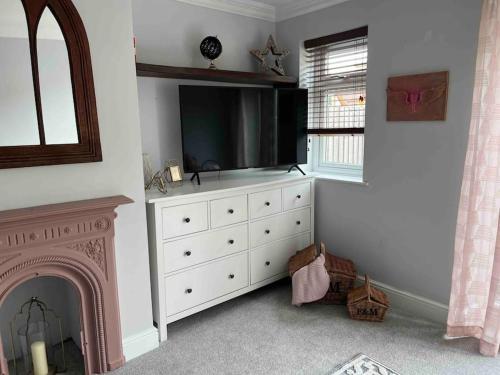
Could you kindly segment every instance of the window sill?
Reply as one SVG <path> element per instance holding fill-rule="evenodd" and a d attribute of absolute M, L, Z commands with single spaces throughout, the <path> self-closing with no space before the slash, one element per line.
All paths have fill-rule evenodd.
<path fill-rule="evenodd" d="M 353 176 L 349 176 L 338 174 L 333 173 L 318 172 L 314 172 L 309 174 L 312 175 L 318 180 L 332 181 L 352 184 L 365 186 L 369 186 L 368 182 L 364 181 L 363 181 L 362 177 Z"/>

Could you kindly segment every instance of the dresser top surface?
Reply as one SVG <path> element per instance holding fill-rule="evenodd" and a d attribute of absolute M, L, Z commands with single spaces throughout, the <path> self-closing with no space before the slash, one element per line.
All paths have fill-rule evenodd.
<path fill-rule="evenodd" d="M 183 185 L 176 187 L 168 186 L 168 194 L 163 194 L 155 189 L 146 192 L 146 203 L 152 203 L 163 202 L 174 199 L 187 196 L 217 192 L 239 190 L 247 188 L 271 186 L 275 184 L 297 182 L 313 179 L 313 174 L 304 176 L 298 172 L 287 173 L 287 171 L 279 170 L 281 171 L 260 171 L 229 174 L 218 177 L 204 177 L 200 174 L 201 185 L 199 186 L 193 181 L 185 180 Z"/>

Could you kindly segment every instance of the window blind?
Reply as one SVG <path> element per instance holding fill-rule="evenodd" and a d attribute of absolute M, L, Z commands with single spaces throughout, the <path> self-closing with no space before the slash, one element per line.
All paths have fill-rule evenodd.
<path fill-rule="evenodd" d="M 366 87 L 368 27 L 360 28 L 324 37 L 309 40 L 304 43 L 306 54 L 305 58 L 306 66 L 302 73 L 301 82 L 309 89 L 308 134 L 364 134 L 365 121 Z"/>

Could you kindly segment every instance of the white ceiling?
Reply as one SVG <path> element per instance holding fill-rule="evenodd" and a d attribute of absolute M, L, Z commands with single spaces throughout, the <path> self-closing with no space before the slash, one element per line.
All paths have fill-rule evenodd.
<path fill-rule="evenodd" d="M 275 20 L 280 21 L 298 16 L 322 9 L 344 2 L 349 0 L 261 0 L 265 3 L 275 5 Z"/>
<path fill-rule="evenodd" d="M 276 6 L 288 5 L 294 3 L 298 3 L 302 0 L 263 0 L 259 2 L 270 5 L 277 7 Z"/>
<path fill-rule="evenodd" d="M 349 0 L 177 0 L 177 1 L 227 12 L 265 20 L 274 22 L 284 20 L 315 11 L 344 2 Z"/>

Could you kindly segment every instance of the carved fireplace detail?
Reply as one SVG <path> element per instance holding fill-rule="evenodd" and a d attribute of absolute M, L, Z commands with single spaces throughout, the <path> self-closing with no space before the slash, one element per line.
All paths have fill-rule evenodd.
<path fill-rule="evenodd" d="M 86 374 L 97 374 L 116 369 L 124 364 L 117 289 L 114 244 L 114 220 L 116 216 L 115 210 L 119 205 L 132 203 L 132 200 L 124 196 L 111 197 L 13 210 L 0 212 L 0 307 L 13 289 L 29 279 L 46 276 L 59 277 L 65 279 L 73 285 L 79 297 L 81 309 L 80 313 L 82 346 Z M 0 375 L 8 375 L 8 367 L 0 339 Z"/>

